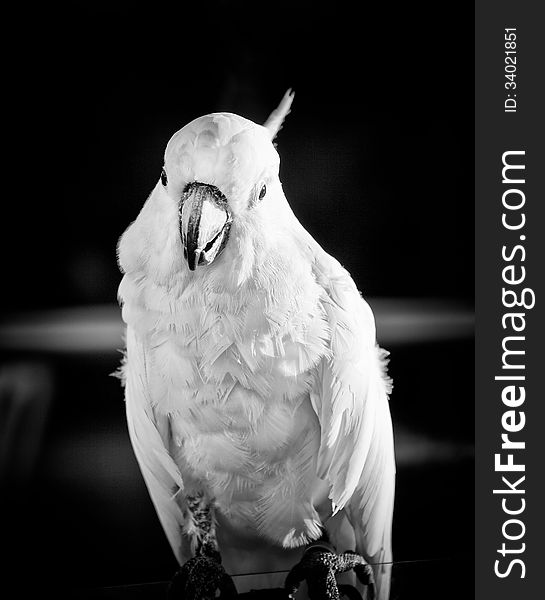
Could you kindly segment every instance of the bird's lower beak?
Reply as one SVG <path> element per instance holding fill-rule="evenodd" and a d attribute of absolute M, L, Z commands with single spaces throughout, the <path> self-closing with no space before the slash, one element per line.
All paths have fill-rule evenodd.
<path fill-rule="evenodd" d="M 180 206 L 180 229 L 184 252 L 190 270 L 194 271 L 197 266 L 210 264 L 224 248 L 228 238 L 231 221 L 231 217 L 225 197 L 217 187 L 203 183 L 195 182 L 187 185 L 183 193 Z"/>

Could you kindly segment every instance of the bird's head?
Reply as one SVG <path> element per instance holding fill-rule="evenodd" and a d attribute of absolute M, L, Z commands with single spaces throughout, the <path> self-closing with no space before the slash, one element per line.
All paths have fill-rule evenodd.
<path fill-rule="evenodd" d="M 167 145 L 163 169 L 157 187 L 159 193 L 167 196 L 166 200 L 176 205 L 178 213 L 178 226 L 185 259 L 190 270 L 211 264 L 228 245 L 232 229 L 241 229 L 255 218 L 256 211 L 267 211 L 280 195 L 281 187 L 278 176 L 279 168 L 279 157 L 272 141 L 289 109 L 294 94 L 288 91 L 277 109 L 271 115 L 263 126 L 232 113 L 214 113 L 196 119 L 174 134 Z"/>
<path fill-rule="evenodd" d="M 287 225 L 295 219 L 283 193 L 279 177 L 279 156 L 272 142 L 290 108 L 293 95 L 289 90 L 263 126 L 231 113 L 214 113 L 195 119 L 172 136 L 166 147 L 163 169 L 154 188 L 135 221 L 125 231 L 118 246 L 119 264 L 123 272 L 142 272 L 161 285 L 185 280 L 186 276 L 221 277 L 237 285 L 251 274 L 253 267 L 276 246 L 282 246 Z M 208 268 L 214 262 L 215 269 Z"/>

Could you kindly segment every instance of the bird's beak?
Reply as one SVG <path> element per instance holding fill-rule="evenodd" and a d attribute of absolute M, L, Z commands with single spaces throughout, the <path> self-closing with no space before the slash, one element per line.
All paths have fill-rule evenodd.
<path fill-rule="evenodd" d="M 226 245 L 232 220 L 226 198 L 216 186 L 197 182 L 186 185 L 182 195 L 179 212 L 180 218 L 180 229 L 184 252 L 190 270 L 194 271 L 197 266 L 210 264 L 216 258 Z"/>

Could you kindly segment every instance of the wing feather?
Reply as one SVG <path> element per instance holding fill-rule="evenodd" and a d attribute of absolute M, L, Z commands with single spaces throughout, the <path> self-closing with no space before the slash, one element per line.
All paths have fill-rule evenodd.
<path fill-rule="evenodd" d="M 391 532 L 395 479 L 393 434 L 388 402 L 391 381 L 385 375 L 386 352 L 377 347 L 374 318 L 370 308 L 360 295 L 352 279 L 336 260 L 324 253 L 320 253 L 315 264 L 317 280 L 325 291 L 323 304 L 332 333 L 330 356 L 323 359 L 319 366 L 316 383 L 311 393 L 311 400 L 321 424 L 321 439 L 318 457 L 318 475 L 330 484 L 330 497 L 336 510 L 344 509 L 355 531 L 357 551 L 363 554 L 372 563 L 391 561 Z M 389 593 L 390 565 L 375 568 L 380 599 L 386 599 Z"/>
<path fill-rule="evenodd" d="M 179 469 L 169 451 L 170 427 L 168 418 L 156 415 L 152 405 L 147 374 L 145 346 L 131 326 L 127 326 L 127 357 L 124 368 L 127 422 L 132 446 L 146 484 L 160 521 L 175 555 L 180 565 L 189 558 L 187 541 L 182 536 L 184 521 L 183 513 L 177 497 L 178 493 L 183 489 L 183 480 Z"/>

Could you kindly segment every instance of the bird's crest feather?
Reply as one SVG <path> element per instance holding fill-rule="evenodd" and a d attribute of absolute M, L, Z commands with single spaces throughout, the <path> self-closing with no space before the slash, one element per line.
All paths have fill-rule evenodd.
<path fill-rule="evenodd" d="M 264 125 L 270 132 L 272 141 L 275 138 L 282 126 L 283 122 L 290 111 L 290 108 L 294 98 L 294 93 L 290 87 L 286 92 L 277 108 L 270 114 Z"/>

